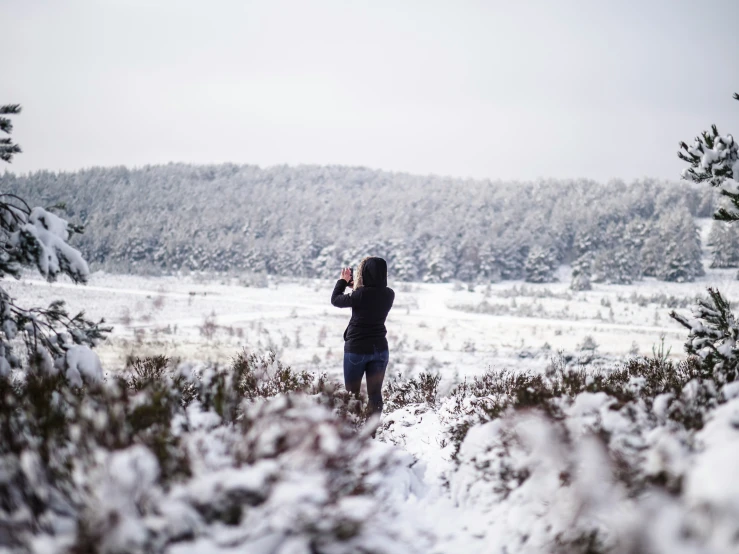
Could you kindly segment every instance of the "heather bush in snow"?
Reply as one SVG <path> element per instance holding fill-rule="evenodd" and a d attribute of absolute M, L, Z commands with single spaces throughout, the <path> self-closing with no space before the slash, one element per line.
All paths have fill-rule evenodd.
<path fill-rule="evenodd" d="M 464 532 L 476 538 L 466 546 L 473 552 L 534 552 L 613 553 L 622 552 L 729 551 L 735 547 L 737 505 L 719 484 L 729 478 L 728 490 L 734 491 L 733 478 L 710 474 L 711 463 L 723 464 L 739 451 L 739 436 L 732 423 L 739 405 L 737 387 L 705 372 L 696 357 L 676 364 L 661 358 L 635 359 L 616 367 L 601 370 L 585 367 L 568 367 L 560 357 L 544 373 L 491 371 L 461 384 L 431 412 L 410 404 L 389 415 L 381 430 L 382 440 L 431 453 L 438 449 L 440 458 L 448 457 L 454 462 L 438 474 L 459 510 Z M 442 434 L 422 440 L 413 435 L 434 427 L 437 420 Z"/>
<path fill-rule="evenodd" d="M 359 428 L 341 393 L 323 377 L 294 372 L 273 358 L 241 353 L 228 368 L 180 366 L 162 357 L 130 360 L 128 368 L 118 377 L 79 390 L 62 377 L 30 374 L 23 380 L 0 379 L 0 545 L 20 551 L 93 552 L 198 552 L 232 548 L 258 553 L 324 552 L 329 553 L 411 553 L 428 551 L 430 539 L 398 518 L 399 503 L 415 479 L 407 454 L 368 439 L 374 427 Z"/>
<path fill-rule="evenodd" d="M 434 407 L 438 398 L 438 389 L 441 379 L 441 375 L 424 372 L 420 372 L 417 376 L 406 379 L 401 376 L 388 380 L 384 387 L 384 395 L 385 400 L 384 408 L 386 412 L 391 412 L 399 408 L 412 404 L 424 405 Z"/>
<path fill-rule="evenodd" d="M 689 429 L 701 428 L 703 424 L 705 412 L 716 406 L 721 400 L 719 384 L 702 374 L 700 365 L 692 359 L 675 364 L 670 361 L 646 358 L 630 360 L 621 366 L 607 370 L 595 370 L 584 367 L 574 368 L 566 366 L 563 360 L 554 359 L 546 373 L 498 371 L 489 371 L 479 377 L 464 382 L 452 390 L 447 406 L 454 415 L 449 431 L 453 446 L 458 450 L 469 428 L 496 419 L 508 412 L 526 409 L 538 409 L 555 420 L 564 418 L 565 411 L 580 394 L 603 394 L 609 397 L 612 409 L 627 409 L 636 403 L 650 408 L 657 403 L 664 418 L 672 420 Z"/>

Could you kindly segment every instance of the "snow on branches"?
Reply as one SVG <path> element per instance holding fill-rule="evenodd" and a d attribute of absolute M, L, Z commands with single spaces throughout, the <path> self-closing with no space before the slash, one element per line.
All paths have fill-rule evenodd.
<path fill-rule="evenodd" d="M 672 311 L 670 316 L 690 331 L 685 347 L 687 353 L 698 357 L 701 362 L 701 366 L 706 370 L 720 383 L 736 381 L 739 362 L 737 340 L 739 336 L 739 323 L 731 312 L 729 303 L 717 289 L 708 288 L 709 299 L 699 299 L 693 309 L 693 318 L 689 318 Z"/>
<path fill-rule="evenodd" d="M 5 115 L 15 115 L 21 113 L 21 106 L 16 104 L 0 106 L 0 131 L 10 135 L 12 128 L 12 121 Z M 8 137 L 2 137 L 0 140 L 0 159 L 8 163 L 12 162 L 13 156 L 21 152 L 20 146 L 12 142 L 12 139 Z"/>
<path fill-rule="evenodd" d="M 90 349 L 109 329 L 102 326 L 103 321 L 96 323 L 86 319 L 83 312 L 71 317 L 61 301 L 52 302 L 48 308 L 22 309 L 0 286 L 0 375 L 6 375 L 12 369 L 23 365 L 14 351 L 19 344 L 24 344 L 29 367 L 48 376 L 62 372 L 71 383 L 80 386 L 86 381 L 99 381 L 103 375 L 98 358 Z M 72 234 L 82 232 L 82 226 L 71 224 L 48 209 L 32 207 L 16 194 L 0 193 L 0 279 L 8 275 L 20 278 L 23 267 L 35 267 L 46 280 L 53 281 L 60 275 L 67 275 L 76 283 L 86 283 L 89 277 L 89 268 L 81 253 L 67 242 Z M 17 145 L 11 145 L 10 139 L 1 139 L 0 144 L 0 159 L 10 163 L 13 154 L 21 152 Z M 0 130 L 9 134 L 13 127 L 8 118 L 0 117 Z M 20 112 L 20 106 L 0 106 L 0 114 L 16 114 Z"/>
<path fill-rule="evenodd" d="M 680 142 L 679 158 L 689 163 L 690 167 L 682 171 L 682 178 L 698 183 L 709 182 L 712 186 L 720 188 L 721 194 L 729 199 L 732 205 L 729 209 L 723 207 L 718 209 L 714 215 L 715 219 L 730 221 L 739 220 L 739 183 L 737 179 L 739 175 L 739 146 L 732 135 L 720 135 L 715 124 L 711 126 L 711 131 L 703 131 L 696 139 L 691 147 L 684 142 Z M 739 94 L 734 93 L 734 98 L 739 100 Z"/>

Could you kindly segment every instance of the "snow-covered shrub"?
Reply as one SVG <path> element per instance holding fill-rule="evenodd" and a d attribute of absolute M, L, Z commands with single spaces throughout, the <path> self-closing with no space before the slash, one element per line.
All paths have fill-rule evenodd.
<path fill-rule="evenodd" d="M 478 539 L 469 546 L 468 552 L 533 552 L 609 553 L 697 551 L 728 551 L 735 547 L 733 534 L 737 509 L 707 468 L 735 452 L 739 437 L 731 422 L 739 406 L 735 383 L 722 385 L 704 374 L 694 358 L 676 364 L 662 359 L 640 358 L 607 370 L 571 368 L 556 360 L 545 373 L 488 372 L 457 387 L 449 398 L 441 399 L 433 411 L 425 411 L 420 419 L 412 404 L 390 415 L 381 432 L 382 439 L 395 444 L 437 444 L 443 458 L 454 460 L 439 476 L 463 515 L 465 532 Z M 442 434 L 420 441 L 413 435 L 433 428 L 436 420 Z M 708 481 L 710 491 L 701 491 L 700 478 Z M 659 528 L 649 524 L 658 519 Z"/>
<path fill-rule="evenodd" d="M 442 377 L 438 374 L 434 374 L 426 372 L 421 372 L 417 376 L 406 379 L 399 376 L 393 379 L 387 381 L 384 387 L 384 408 L 386 412 L 391 412 L 399 408 L 412 404 L 418 404 L 434 407 L 438 398 L 438 388 Z"/>
<path fill-rule="evenodd" d="M 186 453 L 181 447 L 171 420 L 183 409 L 176 391 L 162 386 L 148 386 L 137 392 L 132 390 L 122 378 L 82 389 L 73 386 L 60 375 L 52 377 L 30 374 L 21 382 L 0 377 L 0 429 L 3 439 L 0 444 L 3 472 L 0 487 L 0 525 L 11 530 L 10 542 L 23 542 L 26 534 L 50 533 L 69 528 L 85 503 L 87 473 L 97 467 L 100 454 L 125 449 L 135 444 L 144 446 L 157 465 L 157 478 L 164 483 L 187 476 L 190 471 Z"/>
<path fill-rule="evenodd" d="M 296 372 L 278 360 L 274 352 L 269 352 L 264 355 L 248 352 L 244 350 L 237 355 L 231 365 L 225 366 L 206 367 L 192 374 L 190 383 L 197 388 L 197 398 L 206 410 L 212 409 L 221 417 L 232 422 L 238 417 L 241 404 L 244 399 L 252 400 L 256 398 L 270 397 L 283 393 L 297 391 L 309 391 L 314 384 L 315 378 L 313 374 L 306 372 Z"/>
<path fill-rule="evenodd" d="M 627 494 L 610 473 L 611 462 L 601 440 L 590 434 L 580 437 L 563 422 L 554 420 L 536 411 L 514 413 L 471 429 L 458 455 L 459 468 L 450 475 L 450 492 L 453 499 L 463 507 L 473 507 L 478 516 L 474 532 L 484 534 L 488 552 L 536 552 L 605 553 L 615 546 L 608 532 L 609 528 L 618 527 L 618 520 L 614 523 L 614 506 L 625 503 Z"/>
<path fill-rule="evenodd" d="M 130 360 L 128 369 L 119 376 L 79 390 L 62 377 L 30 374 L 22 381 L 0 378 L 0 545 L 21 551 L 158 553 L 216 551 L 222 547 L 251 552 L 410 553 L 429 551 L 429 539 L 399 518 L 400 503 L 414 473 L 408 468 L 414 461 L 395 449 L 368 439 L 374 427 L 359 428 L 348 407 L 348 400 L 324 377 L 295 372 L 268 356 L 241 355 L 227 368 L 179 366 L 162 357 Z"/>
<path fill-rule="evenodd" d="M 647 552 L 728 552 L 736 550 L 737 514 L 737 481 L 729 468 L 736 455 L 739 436 L 734 423 L 739 403 L 735 397 L 720 406 L 705 408 L 706 423 L 701 429 L 687 429 L 663 416 L 664 400 L 658 396 L 651 405 L 638 401 L 619 406 L 609 394 L 583 392 L 564 405 L 560 418 L 536 408 L 506 411 L 501 417 L 472 427 L 461 445 L 456 466 L 446 475 L 452 500 L 467 514 L 468 533 L 481 538 L 478 547 L 469 551 L 521 553 L 525 552 L 620 553 Z M 724 389 L 723 396 L 729 399 L 731 392 Z M 402 429 L 408 435 L 414 429 Z"/>
<path fill-rule="evenodd" d="M 556 420 L 563 418 L 566 408 L 582 393 L 608 395 L 614 409 L 626 409 L 635 403 L 651 408 L 658 398 L 663 405 L 661 409 L 664 418 L 673 420 L 690 429 L 702 427 L 704 413 L 721 402 L 719 386 L 709 379 L 703 379 L 699 365 L 692 359 L 676 364 L 669 361 L 642 358 L 630 360 L 621 366 L 607 371 L 595 371 L 582 368 L 568 368 L 560 361 L 554 361 L 546 373 L 500 371 L 490 370 L 480 376 L 464 382 L 452 390 L 447 408 L 453 415 L 450 419 L 449 436 L 457 452 L 471 427 L 497 419 L 510 410 L 537 409 Z"/>

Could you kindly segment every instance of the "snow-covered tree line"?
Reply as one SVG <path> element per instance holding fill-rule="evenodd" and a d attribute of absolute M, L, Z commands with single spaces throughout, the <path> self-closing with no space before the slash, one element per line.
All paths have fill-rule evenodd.
<path fill-rule="evenodd" d="M 387 257 L 397 280 L 488 282 L 515 278 L 544 283 L 554 279 L 557 266 L 572 262 L 584 281 L 627 283 L 646 275 L 673 281 L 687 281 L 702 273 L 699 242 L 692 216 L 709 216 L 714 205 L 710 190 L 650 180 L 601 184 L 586 180 L 522 182 L 496 182 L 392 173 L 354 167 L 283 166 L 264 168 L 228 164 L 209 166 L 173 164 L 139 168 L 97 168 L 71 173 L 35 172 L 26 176 L 0 175 L 2 188 L 43 204 L 67 201 L 71 220 L 83 222 L 89 232 L 81 237 L 78 246 L 92 264 L 111 270 L 142 272 L 170 272 L 182 270 L 241 271 L 308 277 L 332 276 L 338 266 L 356 263 L 365 253 Z"/>

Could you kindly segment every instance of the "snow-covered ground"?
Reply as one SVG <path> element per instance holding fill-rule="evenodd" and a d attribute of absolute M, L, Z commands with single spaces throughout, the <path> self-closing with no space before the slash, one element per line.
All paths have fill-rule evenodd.
<path fill-rule="evenodd" d="M 667 315 L 673 308 L 687 312 L 691 302 L 709 286 L 717 286 L 729 300 L 739 298 L 739 282 L 735 280 L 735 270 L 708 270 L 708 274 L 695 283 L 666 283 L 648 279 L 630 286 L 594 284 L 591 291 L 571 292 L 567 268 L 561 270 L 559 283 L 537 285 L 512 281 L 475 286 L 473 291 L 460 284 L 395 283 L 396 302 L 387 322 L 391 359 L 390 370 L 408 375 L 423 369 L 437 370 L 445 381 L 483 372 L 489 368 L 542 368 L 558 350 L 575 354 L 589 335 L 598 346 L 596 353 L 609 356 L 650 355 L 663 334 L 673 357 L 682 356 L 686 332 Z M 86 287 L 64 282 L 50 284 L 34 278 L 6 281 L 7 290 L 23 305 L 43 305 L 58 297 L 66 300 L 71 312 L 83 310 L 94 319 L 103 317 L 114 327 L 110 338 L 98 348 L 104 367 L 111 372 L 123 366 L 128 355 L 163 354 L 187 360 L 228 362 L 243 346 L 253 350 L 275 349 L 280 359 L 298 369 L 320 370 L 338 376 L 341 370 L 342 336 L 350 312 L 332 307 L 329 300 L 334 282 L 272 279 L 262 288 L 240 286 L 237 279 L 209 278 L 205 276 L 155 277 L 116 275 L 95 272 Z"/>
<path fill-rule="evenodd" d="M 249 551 L 290 553 L 309 552 L 290 522 L 293 516 L 309 528 L 322 518 L 313 503 L 336 521 L 366 516 L 375 525 L 355 540 L 370 541 L 371 552 L 498 553 L 585 550 L 584 540 L 604 540 L 621 553 L 640 546 L 655 552 L 722 550 L 736 530 L 734 484 L 728 477 L 736 449 L 736 386 L 721 392 L 727 403 L 713 412 L 703 429 L 686 431 L 664 417 L 665 406 L 689 405 L 694 387 L 685 386 L 686 396 L 645 404 L 636 399 L 629 409 L 614 410 L 614 399 L 603 393 L 584 392 L 561 403 L 565 419 L 556 422 L 525 411 L 473 424 L 455 459 L 449 428 L 474 413 L 475 397 L 463 398 L 461 412 L 454 398 L 443 398 L 434 406 L 421 403 L 386 412 L 377 439 L 365 447 L 333 436 L 332 418 L 308 405 L 285 412 L 278 399 L 253 410 L 273 410 L 266 420 L 256 418 L 246 437 L 257 445 L 276 438 L 280 429 L 297 441 L 279 470 L 272 461 L 232 466 L 231 457 L 246 440 L 209 411 L 188 408 L 189 431 L 181 436 L 192 462 L 193 478 L 165 492 L 153 485 L 157 471 L 141 472 L 141 467 L 155 464 L 150 453 L 138 446 L 114 454 L 102 467 L 132 466 L 121 474 L 132 483 L 149 482 L 149 515 L 131 511 L 129 524 L 145 535 L 152 526 L 183 528 L 173 534 L 194 532 L 198 539 L 171 546 L 178 553 Z M 709 286 L 719 287 L 727 298 L 739 298 L 735 270 L 711 270 L 699 282 L 678 284 L 647 280 L 630 286 L 594 285 L 592 291 L 572 292 L 567 269 L 560 271 L 560 283 L 537 285 L 515 282 L 480 285 L 395 283 L 396 304 L 388 320 L 392 372 L 410 376 L 427 369 L 442 376 L 442 392 L 463 378 L 481 375 L 490 368 L 517 371 L 545 369 L 558 350 L 585 357 L 580 348 L 589 336 L 608 364 L 635 354 L 650 355 L 662 337 L 673 358 L 681 358 L 686 332 L 668 316 L 671 309 L 687 312 L 692 301 Z M 26 279 L 6 282 L 7 291 L 23 305 L 43 305 L 59 297 L 94 319 L 104 317 L 115 327 L 109 339 L 98 348 L 106 372 L 120 371 L 128 355 L 164 354 L 187 361 L 228 363 L 241 348 L 277 351 L 279 359 L 297 369 L 325 371 L 337 379 L 341 373 L 342 333 L 350 314 L 329 305 L 333 282 L 269 280 L 265 287 L 245 287 L 236 280 L 198 276 L 155 278 L 94 273 L 86 286 Z M 345 444 L 347 462 L 377 481 L 373 498 L 352 496 L 335 507 L 321 504 L 323 469 L 315 469 L 315 480 L 304 483 L 304 462 L 315 457 L 314 444 L 321 444 L 330 460 L 338 444 Z M 205 529 L 191 507 L 220 502 L 250 487 L 265 487 L 264 466 L 276 482 L 268 502 L 253 509 L 237 528 L 214 524 Z M 682 483 L 681 496 L 663 498 L 656 493 L 634 497 L 625 482 L 613 478 L 618 468 L 615 456 L 622 456 L 638 479 L 669 479 Z M 108 490 L 128 499 L 131 484 L 105 472 L 93 490 Z M 723 486 L 710 475 L 713 462 L 724 464 Z M 661 527 L 650 528 L 643 523 L 653 515 Z M 192 518 L 178 521 L 178 509 Z M 352 447 L 361 455 L 355 465 Z M 645 385 L 636 379 L 634 391 Z M 703 510 L 715 510 L 708 520 Z M 305 425 L 298 434 L 292 426 Z M 681 539 L 689 531 L 694 539 Z"/>

